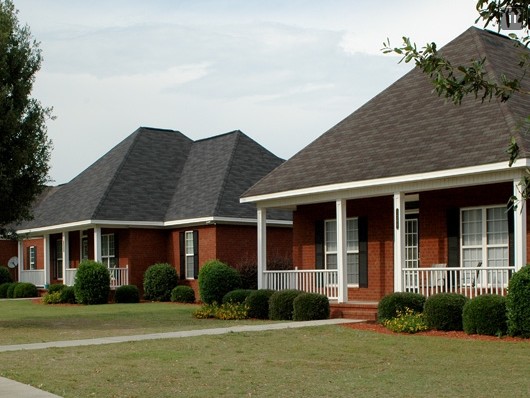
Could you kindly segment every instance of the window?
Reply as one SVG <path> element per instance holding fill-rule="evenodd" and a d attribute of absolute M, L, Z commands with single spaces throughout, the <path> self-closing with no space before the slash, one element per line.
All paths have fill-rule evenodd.
<path fill-rule="evenodd" d="M 462 267 L 475 267 L 479 266 L 494 267 L 503 267 L 509 265 L 509 238 L 507 213 L 505 207 L 490 207 L 486 208 L 466 209 L 461 211 Z M 485 275 L 479 275 L 479 272 L 470 272 L 466 277 L 469 283 L 481 282 L 486 282 Z M 487 278 L 487 283 L 494 283 L 497 273 L 491 273 Z M 505 280 L 508 280 L 507 274 Z"/>
<path fill-rule="evenodd" d="M 113 268 L 117 266 L 115 254 L 115 238 L 114 234 L 105 234 L 101 236 L 101 251 L 102 263 L 109 268 Z"/>
<path fill-rule="evenodd" d="M 194 271 L 194 263 L 195 265 L 194 256 L 194 242 L 193 231 L 186 231 L 185 234 L 185 279 L 194 279 L 195 272 Z"/>
<path fill-rule="evenodd" d="M 36 246 L 30 246 L 28 249 L 28 269 L 30 270 L 34 270 L 37 268 L 36 263 Z"/>
<path fill-rule="evenodd" d="M 54 279 L 62 280 L 63 276 L 63 240 L 61 239 L 57 239 L 56 241 L 55 252 L 55 257 L 53 273 Z"/>
<path fill-rule="evenodd" d="M 82 233 L 81 244 L 81 260 L 85 260 L 89 258 L 89 256 L 88 237 L 86 232 L 84 232 Z"/>
<path fill-rule="evenodd" d="M 346 238 L 347 260 L 347 280 L 348 284 L 359 285 L 359 239 L 358 218 L 352 218 L 346 220 Z M 336 220 L 325 220 L 325 269 L 337 269 L 337 227 Z"/>

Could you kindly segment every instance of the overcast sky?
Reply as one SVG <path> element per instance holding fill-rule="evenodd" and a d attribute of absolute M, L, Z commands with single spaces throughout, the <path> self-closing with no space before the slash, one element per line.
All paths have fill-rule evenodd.
<path fill-rule="evenodd" d="M 50 176 L 54 185 L 68 182 L 141 125 L 178 130 L 193 139 L 201 139 L 239 129 L 281 158 L 289 158 L 407 72 L 412 66 L 398 64 L 399 57 L 381 54 L 382 43 L 387 37 L 397 46 L 405 34 L 421 45 L 431 40 L 444 45 L 475 23 L 475 0 L 405 1 L 312 1 L 90 0 L 14 0 L 21 22 L 29 25 L 43 52 L 44 61 L 32 94 L 46 106 L 53 106 L 56 120 L 48 122 L 48 132 L 53 144 Z"/>

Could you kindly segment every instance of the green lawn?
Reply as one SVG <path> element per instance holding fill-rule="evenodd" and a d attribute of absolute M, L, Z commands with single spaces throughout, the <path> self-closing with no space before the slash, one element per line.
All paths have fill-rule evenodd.
<path fill-rule="evenodd" d="M 525 397 L 530 391 L 530 342 L 489 342 L 403 335 L 384 335 L 337 326 L 327 326 L 302 329 L 247 333 L 234 333 L 226 335 L 126 343 L 112 345 L 2 353 L 0 357 L 0 375 L 37 386 L 65 397 L 351 397 Z"/>

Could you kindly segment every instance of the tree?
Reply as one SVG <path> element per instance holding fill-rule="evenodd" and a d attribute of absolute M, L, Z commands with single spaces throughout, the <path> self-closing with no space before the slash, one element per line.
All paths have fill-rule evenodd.
<path fill-rule="evenodd" d="M 509 79 L 503 74 L 497 79 L 488 78 L 487 73 L 484 67 L 486 58 L 472 60 L 466 65 L 454 65 L 438 52 L 436 43 L 432 42 L 420 49 L 407 37 L 403 37 L 403 43 L 401 47 L 391 47 L 389 39 L 384 43 L 382 51 L 386 53 L 394 53 L 402 56 L 400 62 L 414 62 L 423 72 L 429 75 L 437 94 L 459 105 L 464 97 L 468 95 L 480 96 L 482 101 L 496 99 L 506 103 L 516 91 L 526 96 L 530 93 L 522 90 L 521 81 L 527 73 L 529 65 L 529 52 L 522 52 L 518 66 L 521 72 L 518 77 Z M 485 28 L 490 24 L 497 26 L 499 32 L 502 26 L 509 27 L 510 23 L 516 23 L 522 34 L 511 33 L 509 36 L 517 47 L 527 48 L 530 43 L 529 26 L 529 14 L 530 0 L 519 1 L 513 0 L 477 0 L 476 7 L 479 16 L 475 22 L 482 20 Z M 508 144 L 509 166 L 513 165 L 519 154 L 519 146 L 513 136 Z M 520 188 L 524 199 L 530 198 L 530 169 L 520 183 Z M 520 124 L 522 129 L 530 132 L 530 115 Z M 517 205 L 517 198 L 513 196 L 509 199 L 513 205 Z"/>
<path fill-rule="evenodd" d="M 52 109 L 43 107 L 40 102 L 30 96 L 35 78 L 36 72 L 40 69 L 42 58 L 38 43 L 32 37 L 29 27 L 20 25 L 14 5 L 11 0 L 0 0 L 0 236 L 6 234 L 11 224 L 31 219 L 31 206 L 37 196 L 42 193 L 48 180 L 49 161 L 51 150 L 51 142 L 47 136 L 46 121 L 51 118 Z"/>

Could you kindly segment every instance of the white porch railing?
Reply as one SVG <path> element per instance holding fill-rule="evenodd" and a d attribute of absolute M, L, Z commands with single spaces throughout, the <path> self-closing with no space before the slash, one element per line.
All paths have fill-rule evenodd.
<path fill-rule="evenodd" d="M 110 288 L 116 288 L 128 284 L 128 265 L 124 268 L 109 268 L 110 280 Z M 75 276 L 78 268 L 66 268 L 64 283 L 69 286 L 73 286 L 75 281 Z"/>
<path fill-rule="evenodd" d="M 41 269 L 37 269 L 39 270 L 20 270 L 20 282 L 28 282 L 40 287 L 43 287 L 45 284 L 45 270 Z"/>
<path fill-rule="evenodd" d="M 311 293 L 317 293 L 325 295 L 330 299 L 338 299 L 338 270 L 288 270 L 274 271 L 268 270 L 263 272 L 263 276 L 264 288 L 268 289 L 277 290 L 295 289 Z"/>
<path fill-rule="evenodd" d="M 427 297 L 434 294 L 441 293 L 460 293 L 467 297 L 472 298 L 478 295 L 489 294 L 506 295 L 507 286 L 512 273 L 515 271 L 513 267 L 467 267 L 451 268 L 441 267 L 423 268 L 412 268 L 402 269 L 402 291 L 407 292 L 415 292 L 423 295 Z"/>

